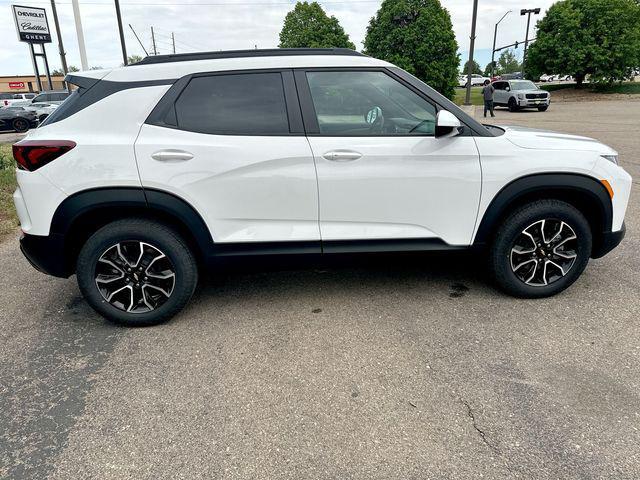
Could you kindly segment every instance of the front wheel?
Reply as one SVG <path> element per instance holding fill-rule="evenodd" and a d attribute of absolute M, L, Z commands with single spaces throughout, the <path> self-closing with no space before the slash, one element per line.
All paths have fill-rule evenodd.
<path fill-rule="evenodd" d="M 510 98 L 508 102 L 508 107 L 509 111 L 514 112 L 515 112 L 518 110 L 518 106 L 514 98 Z"/>
<path fill-rule="evenodd" d="M 545 112 L 548 108 L 548 106 L 539 106 L 538 109 L 541 112 Z"/>
<path fill-rule="evenodd" d="M 195 290 L 198 274 L 196 263 L 188 245 L 176 232 L 163 224 L 143 219 L 125 219 L 108 224 L 92 235 L 82 248 L 77 261 L 77 279 L 81 292 L 91 306 L 108 320 L 128 326 L 147 326 L 159 324 L 170 319 L 186 305 Z"/>
<path fill-rule="evenodd" d="M 489 256 L 489 265 L 496 282 L 501 289 L 513 296 L 527 298 L 536 298 L 552 296 L 569 287 L 583 272 L 591 255 L 592 243 L 592 236 L 589 224 L 581 212 L 571 205 L 557 200 L 540 200 L 521 207 L 509 216 L 500 227 L 494 239 Z"/>

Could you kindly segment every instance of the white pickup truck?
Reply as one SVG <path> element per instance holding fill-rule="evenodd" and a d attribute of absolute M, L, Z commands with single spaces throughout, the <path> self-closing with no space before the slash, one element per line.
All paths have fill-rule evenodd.
<path fill-rule="evenodd" d="M 11 106 L 21 106 L 28 103 L 35 98 L 36 94 L 34 93 L 0 93 L 0 108 Z"/>

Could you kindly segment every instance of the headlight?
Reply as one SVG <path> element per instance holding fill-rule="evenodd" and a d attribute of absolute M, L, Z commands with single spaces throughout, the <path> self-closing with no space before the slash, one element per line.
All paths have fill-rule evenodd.
<path fill-rule="evenodd" d="M 523 99 L 525 98 L 524 95 L 525 94 L 519 93 L 517 95 L 518 99 Z"/>
<path fill-rule="evenodd" d="M 601 155 L 601 157 L 617 165 L 618 165 L 618 155 Z"/>

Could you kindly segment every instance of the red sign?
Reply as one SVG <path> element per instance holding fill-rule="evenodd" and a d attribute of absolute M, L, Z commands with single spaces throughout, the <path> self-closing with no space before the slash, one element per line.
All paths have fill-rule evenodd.
<path fill-rule="evenodd" d="M 25 87 L 25 83 L 23 82 L 9 82 L 9 88 L 12 89 L 24 89 Z"/>

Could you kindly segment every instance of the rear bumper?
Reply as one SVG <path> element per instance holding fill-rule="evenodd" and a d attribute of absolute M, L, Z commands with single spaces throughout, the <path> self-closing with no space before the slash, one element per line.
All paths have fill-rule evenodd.
<path fill-rule="evenodd" d="M 622 241 L 625 236 L 626 232 L 626 225 L 623 223 L 621 230 L 614 232 L 605 232 L 600 243 L 594 247 L 591 257 L 595 259 L 603 257 L 619 245 Z"/>
<path fill-rule="evenodd" d="M 64 236 L 57 234 L 52 234 L 48 236 L 42 236 L 23 234 L 20 240 L 20 245 L 21 251 L 34 268 L 41 272 L 57 277 L 66 278 L 70 276 L 72 272 L 66 262 L 66 258 L 64 250 Z"/>

